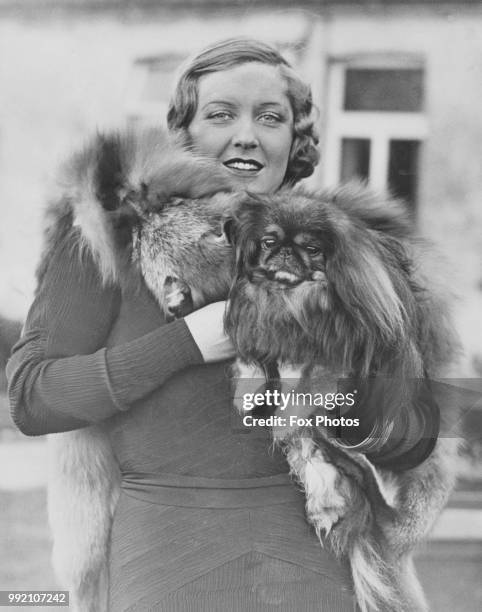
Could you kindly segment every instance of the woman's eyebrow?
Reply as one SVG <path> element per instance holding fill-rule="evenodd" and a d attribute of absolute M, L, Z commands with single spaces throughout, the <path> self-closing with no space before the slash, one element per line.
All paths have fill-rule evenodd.
<path fill-rule="evenodd" d="M 258 106 L 261 107 L 274 106 L 282 108 L 288 108 L 288 104 L 281 101 L 277 101 L 273 100 L 274 101 L 267 101 L 259 103 Z"/>
<path fill-rule="evenodd" d="M 261 107 L 269 106 L 273 106 L 286 107 L 286 104 L 283 103 L 278 101 L 268 101 L 260 103 L 257 105 Z"/>
<path fill-rule="evenodd" d="M 220 100 L 214 99 L 216 100 L 211 100 L 206 103 L 201 107 L 203 111 L 204 110 L 211 105 L 222 105 L 230 107 L 234 107 L 237 105 L 233 102 L 225 99 L 218 99 Z"/>
<path fill-rule="evenodd" d="M 289 113 L 291 109 L 290 108 L 288 104 L 282 102 L 274 101 L 269 101 L 267 102 L 263 102 L 257 105 L 257 109 L 263 110 L 267 108 L 271 108 L 272 109 L 274 108 L 284 112 L 285 113 Z"/>

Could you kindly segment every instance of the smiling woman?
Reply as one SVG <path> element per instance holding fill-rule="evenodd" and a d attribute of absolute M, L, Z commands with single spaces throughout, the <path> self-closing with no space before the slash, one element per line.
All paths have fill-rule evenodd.
<path fill-rule="evenodd" d="M 229 39 L 207 48 L 186 63 L 180 74 L 170 105 L 167 118 L 169 129 L 183 131 L 201 154 L 208 155 L 243 171 L 248 161 L 253 163 L 253 173 L 260 171 L 263 162 L 254 151 L 262 155 L 269 152 L 267 179 L 260 172 L 258 185 L 252 175 L 248 187 L 253 191 L 274 191 L 282 184 L 293 184 L 311 175 L 319 160 L 318 139 L 314 126 L 311 89 L 296 73 L 282 56 L 273 47 L 248 39 Z M 235 186 L 247 187 L 245 181 L 233 178 Z M 281 181 L 277 182 L 285 161 L 286 152 L 288 156 Z M 228 157 L 224 157 L 226 147 L 228 147 Z"/>
<path fill-rule="evenodd" d="M 48 248 L 39 269 L 38 288 L 19 343 L 9 364 L 10 397 L 15 420 L 22 431 L 33 435 L 77 430 L 98 423 L 110 446 L 100 463 L 114 477 L 105 484 L 87 477 L 81 490 L 75 488 L 75 477 L 84 467 L 88 444 L 79 448 L 77 464 L 65 466 L 62 477 L 72 489 L 71 500 L 83 496 L 91 508 L 100 496 L 104 507 L 94 506 L 97 524 L 81 515 L 83 503 L 76 503 L 72 513 L 67 512 L 59 496 L 51 495 L 51 515 L 65 525 L 63 554 L 57 553 L 58 565 L 68 574 L 82 610 L 126 612 L 131 610 L 265 612 L 353 611 L 351 582 L 348 569 L 322 548 L 305 518 L 303 493 L 292 486 L 284 454 L 272 450 L 268 431 L 246 436 L 233 427 L 233 408 L 226 360 L 234 357 L 234 347 L 223 332 L 224 302 L 213 303 L 169 324 L 143 280 L 135 288 L 102 277 L 102 263 L 88 247 L 81 220 L 74 227 L 74 213 L 82 203 L 65 199 L 58 203 L 59 214 L 50 230 Z M 317 138 L 313 128 L 311 92 L 275 49 L 258 41 L 239 39 L 215 44 L 192 59 L 181 73 L 167 117 L 171 131 L 180 131 L 197 154 L 211 158 L 230 187 L 260 193 L 276 191 L 282 184 L 293 184 L 312 173 L 318 159 Z M 188 183 L 208 166 L 184 151 L 176 151 L 179 175 L 166 177 L 166 185 L 176 184 L 176 196 L 189 194 Z M 90 220 L 89 230 L 104 237 L 96 217 Z M 115 458 L 114 465 L 106 465 L 105 457 Z M 94 198 L 89 210 L 100 206 Z M 314 246 L 306 236 L 306 250 Z M 92 184 L 87 192 L 99 193 Z"/>
<path fill-rule="evenodd" d="M 194 150 L 218 159 L 232 176 L 231 181 L 235 187 L 263 193 L 275 191 L 282 183 L 286 173 L 293 139 L 293 113 L 286 92 L 286 85 L 281 77 L 279 68 L 254 61 L 225 71 L 205 75 L 199 80 L 198 109 L 188 129 Z"/>

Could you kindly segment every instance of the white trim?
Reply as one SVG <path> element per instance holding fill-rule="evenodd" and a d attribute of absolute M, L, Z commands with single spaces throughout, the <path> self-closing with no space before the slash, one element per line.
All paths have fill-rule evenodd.
<path fill-rule="evenodd" d="M 341 118 L 343 105 L 343 94 L 345 86 L 345 64 L 337 63 L 330 66 L 328 77 L 327 116 L 326 121 L 326 130 L 325 153 L 322 157 L 322 163 L 324 166 L 323 177 L 324 186 L 336 186 L 339 182 L 341 159 L 341 144 L 340 139 L 343 137 L 339 128 L 339 123 Z"/>
<path fill-rule="evenodd" d="M 369 174 L 369 183 L 374 190 L 381 191 L 386 190 L 388 173 L 389 151 L 389 140 L 386 134 L 382 132 L 383 133 L 377 133 L 371 140 Z"/>
<path fill-rule="evenodd" d="M 424 57 L 418 53 L 378 52 L 359 52 L 330 58 L 330 63 L 334 65 L 341 64 L 353 68 L 382 69 L 424 69 Z"/>
<path fill-rule="evenodd" d="M 336 132 L 344 137 L 363 138 L 374 136 L 383 136 L 392 139 L 424 139 L 427 135 L 427 122 L 423 115 L 419 113 L 394 113 L 396 112 L 384 113 L 346 111 L 338 114 L 336 126 L 334 126 Z"/>

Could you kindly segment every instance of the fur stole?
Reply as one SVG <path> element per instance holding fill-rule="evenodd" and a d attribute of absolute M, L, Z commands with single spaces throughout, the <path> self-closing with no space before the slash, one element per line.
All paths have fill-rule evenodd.
<path fill-rule="evenodd" d="M 179 206 L 189 207 L 193 198 L 199 199 L 226 190 L 228 186 L 215 163 L 205 158 L 196 157 L 186 149 L 182 140 L 159 130 L 128 132 L 97 136 L 65 164 L 60 175 L 59 194 L 48 208 L 45 247 L 37 273 L 40 284 L 54 249 L 65 241 L 84 256 L 88 254 L 93 258 L 103 283 L 129 287 L 143 275 L 142 259 L 155 254 L 139 254 L 136 228 L 143 227 L 155 231 L 154 221 L 149 225 L 149 211 L 162 209 L 164 204 L 180 196 Z M 50 457 L 49 466 L 48 505 L 49 520 L 53 536 L 53 565 L 61 586 L 70 591 L 70 604 L 74 612 L 106 612 L 108 608 L 108 556 L 111 524 L 120 489 L 120 472 L 107 437 L 101 425 L 49 436 Z M 217 223 L 225 201 L 213 205 L 215 210 L 202 208 L 193 226 L 199 232 L 214 219 Z M 161 305 L 165 305 L 161 296 L 157 295 Z M 216 290 L 227 292 L 223 285 Z"/>
<path fill-rule="evenodd" d="M 144 212 L 158 210 L 167 202 L 179 197 L 187 201 L 230 190 L 226 178 L 213 160 L 192 154 L 186 147 L 184 139 L 160 129 L 151 129 L 144 131 L 130 131 L 96 136 L 66 162 L 60 171 L 55 194 L 46 212 L 45 245 L 37 275 L 40 281 L 51 252 L 64 240 L 83 252 L 88 251 L 95 261 L 104 284 L 111 283 L 123 285 L 132 265 L 133 245 L 132 228 L 139 223 Z"/>

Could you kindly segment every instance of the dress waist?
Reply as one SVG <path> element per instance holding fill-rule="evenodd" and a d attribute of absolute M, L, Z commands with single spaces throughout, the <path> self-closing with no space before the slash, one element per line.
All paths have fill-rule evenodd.
<path fill-rule="evenodd" d="M 140 500 L 155 504 L 173 506 L 199 508 L 246 508 L 280 504 L 300 501 L 300 492 L 292 481 L 287 473 L 264 477 L 240 479 L 231 479 L 196 477 L 169 474 L 128 473 L 123 475 L 122 489 L 125 494 Z"/>

